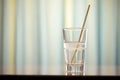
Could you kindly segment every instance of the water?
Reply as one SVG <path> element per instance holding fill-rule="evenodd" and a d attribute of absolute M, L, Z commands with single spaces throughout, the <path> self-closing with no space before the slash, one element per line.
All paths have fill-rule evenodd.
<path fill-rule="evenodd" d="M 68 42 L 64 43 L 64 49 L 65 59 L 66 67 L 65 71 L 66 75 L 85 75 L 85 56 L 86 44 L 85 43 L 71 42 Z M 74 54 L 75 54 L 75 55 L 72 62 L 71 62 L 73 55 Z M 74 53 L 75 51 L 76 50 L 77 50 L 76 53 Z"/>

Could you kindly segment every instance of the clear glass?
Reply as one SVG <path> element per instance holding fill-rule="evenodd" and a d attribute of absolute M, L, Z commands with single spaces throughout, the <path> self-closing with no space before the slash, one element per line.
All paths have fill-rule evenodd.
<path fill-rule="evenodd" d="M 82 31 L 81 28 L 64 28 L 63 31 L 64 47 L 65 63 L 65 68 L 66 66 L 65 73 L 67 75 L 85 75 L 85 56 L 86 51 L 87 35 L 87 31 L 89 30 L 84 28 Z M 81 32 L 82 34 L 80 37 Z"/>

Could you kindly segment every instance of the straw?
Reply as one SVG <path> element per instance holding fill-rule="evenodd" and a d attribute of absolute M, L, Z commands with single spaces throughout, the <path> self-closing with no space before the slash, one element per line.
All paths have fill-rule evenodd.
<path fill-rule="evenodd" d="M 88 7 L 84 20 L 81 31 L 78 42 L 80 42 L 83 31 L 86 21 L 90 7 L 90 3 L 88 6 Z M 76 45 L 76 48 L 73 55 L 72 54 L 71 64 L 73 61 L 75 56 L 77 51 L 78 51 L 79 43 Z"/>

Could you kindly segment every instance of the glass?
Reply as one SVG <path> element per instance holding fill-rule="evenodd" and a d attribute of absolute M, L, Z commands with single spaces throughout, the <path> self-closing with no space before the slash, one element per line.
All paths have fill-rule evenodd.
<path fill-rule="evenodd" d="M 87 37 L 87 33 L 88 29 L 84 28 L 85 29 L 77 28 L 64 28 L 63 31 L 64 47 L 65 64 L 66 69 L 65 70 L 65 74 L 68 75 L 85 75 L 85 57 L 86 49 Z M 80 37 L 81 32 L 82 34 Z"/>

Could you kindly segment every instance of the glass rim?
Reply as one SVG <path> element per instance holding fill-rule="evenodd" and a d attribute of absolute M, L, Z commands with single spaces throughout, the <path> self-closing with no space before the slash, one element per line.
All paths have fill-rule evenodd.
<path fill-rule="evenodd" d="M 81 30 L 82 28 L 75 27 L 70 27 L 72 28 L 63 28 L 63 30 Z M 84 31 L 85 29 L 87 32 L 88 28 L 83 28 Z"/>

